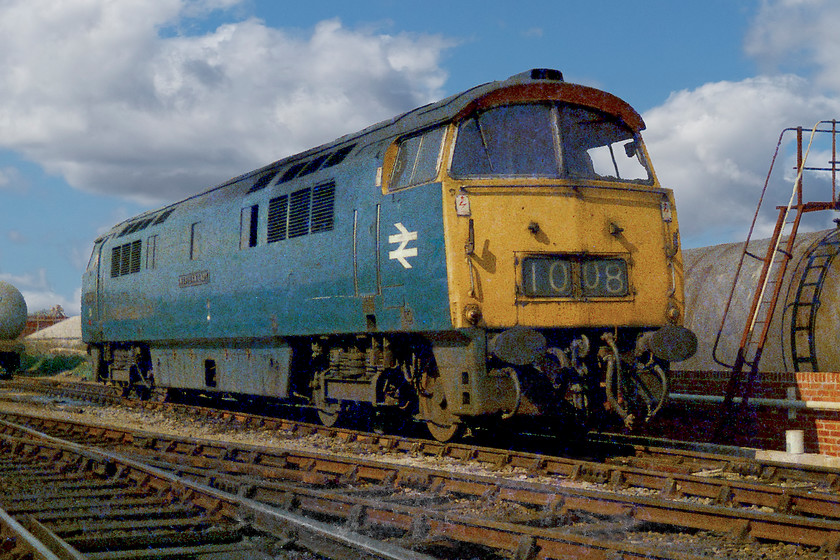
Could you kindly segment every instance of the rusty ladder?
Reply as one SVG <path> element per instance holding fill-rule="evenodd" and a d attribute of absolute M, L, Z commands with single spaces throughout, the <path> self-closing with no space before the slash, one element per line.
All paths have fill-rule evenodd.
<path fill-rule="evenodd" d="M 713 348 L 713 358 L 719 364 L 731 369 L 725 392 L 719 423 L 715 432 L 715 439 L 721 439 L 724 430 L 734 427 L 732 422 L 746 407 L 752 393 L 760 361 L 777 304 L 787 268 L 793 254 L 794 244 L 802 216 L 806 212 L 830 209 L 837 210 L 836 180 L 837 166 L 836 147 L 837 120 L 819 122 L 813 127 L 807 147 L 803 154 L 803 127 L 784 129 L 780 135 L 750 229 L 743 249 Z M 772 172 L 785 135 L 788 131 L 795 131 L 797 144 L 797 174 L 788 204 L 776 207 L 779 213 L 771 239 L 763 257 L 750 251 L 750 244 L 767 190 Z M 753 297 L 734 363 L 730 365 L 718 358 L 718 348 L 746 257 L 762 261 L 762 268 L 753 291 Z M 807 171 L 831 171 L 832 193 L 831 202 L 805 202 L 803 194 L 803 173 Z M 831 132 L 832 151 L 829 168 L 805 167 L 816 132 Z M 739 407 L 734 407 L 736 396 L 741 396 Z M 819 128 L 826 123 L 832 124 L 830 130 Z M 746 384 L 742 380 L 745 368 L 748 372 Z"/>

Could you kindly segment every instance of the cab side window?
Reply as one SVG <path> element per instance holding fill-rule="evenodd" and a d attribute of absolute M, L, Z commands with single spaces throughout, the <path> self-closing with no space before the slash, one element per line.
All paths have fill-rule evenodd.
<path fill-rule="evenodd" d="M 445 127 L 439 127 L 414 136 L 408 137 L 400 141 L 392 175 L 389 184 L 389 190 L 397 190 L 433 181 L 437 175 L 445 131 Z"/>

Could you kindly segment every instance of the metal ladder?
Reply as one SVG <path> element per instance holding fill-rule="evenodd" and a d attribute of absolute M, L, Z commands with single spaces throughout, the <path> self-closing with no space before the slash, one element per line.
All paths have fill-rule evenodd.
<path fill-rule="evenodd" d="M 836 148 L 837 120 L 819 122 L 813 127 L 807 147 L 803 152 L 803 127 L 784 129 L 780 135 L 750 229 L 743 249 L 713 348 L 713 358 L 719 364 L 731 369 L 715 438 L 720 439 L 725 429 L 733 427 L 733 421 L 747 405 L 752 393 L 761 357 L 767 338 L 789 262 L 791 258 L 802 215 L 808 212 L 838 208 L 835 184 L 837 167 Z M 785 136 L 790 131 L 796 131 L 797 151 L 797 174 L 789 200 L 786 205 L 777 207 L 779 212 L 773 234 L 763 257 L 750 251 L 750 244 L 778 155 Z M 718 357 L 719 344 L 743 270 L 743 266 L 747 257 L 761 261 L 762 267 L 758 280 L 753 290 L 753 297 L 734 363 L 728 365 Z M 832 183 L 832 197 L 830 202 L 805 202 L 803 195 L 803 175 L 806 170 L 831 171 Z M 829 168 L 810 168 L 805 166 L 816 132 L 829 132 L 832 136 L 832 152 Z M 740 404 L 737 409 L 733 406 L 737 395 L 741 397 Z M 831 130 L 819 128 L 826 123 L 831 123 Z M 746 382 L 742 380 L 744 370 L 748 371 Z"/>
<path fill-rule="evenodd" d="M 820 297 L 825 278 L 835 257 L 840 253 L 840 228 L 830 233 L 817 243 L 813 250 L 808 253 L 807 262 L 803 270 L 793 301 L 790 305 L 790 311 L 792 315 L 790 335 L 791 341 L 791 359 L 795 371 L 801 371 L 802 366 L 807 365 L 811 371 L 819 371 L 817 361 L 814 334 L 817 313 L 820 303 Z M 802 344 L 802 338 L 807 339 L 807 345 Z"/>

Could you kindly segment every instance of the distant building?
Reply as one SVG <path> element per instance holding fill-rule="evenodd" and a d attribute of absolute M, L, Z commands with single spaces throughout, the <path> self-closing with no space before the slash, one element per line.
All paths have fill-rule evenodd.
<path fill-rule="evenodd" d="M 31 314 L 27 317 L 26 326 L 21 336 L 25 337 L 31 334 L 61 322 L 68 318 L 65 314 L 63 309 L 59 304 L 48 310 L 44 310 Z"/>

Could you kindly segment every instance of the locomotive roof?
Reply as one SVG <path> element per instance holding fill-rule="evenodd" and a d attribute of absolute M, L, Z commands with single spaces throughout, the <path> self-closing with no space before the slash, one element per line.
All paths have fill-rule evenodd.
<path fill-rule="evenodd" d="M 438 101 L 417 108 L 319 146 L 286 157 L 233 178 L 220 184 L 162 208 L 146 212 L 116 225 L 113 230 L 121 229 L 124 225 L 156 214 L 162 210 L 169 211 L 184 202 L 205 196 L 210 193 L 255 177 L 263 176 L 317 155 L 360 143 L 369 145 L 454 120 L 484 107 L 489 107 L 505 102 L 524 102 L 551 99 L 598 109 L 617 116 L 635 132 L 643 130 L 645 125 L 640 115 L 627 103 L 614 95 L 591 87 L 564 82 L 560 71 L 549 69 L 533 69 L 500 81 L 495 81 L 480 85 Z"/>
<path fill-rule="evenodd" d="M 370 135 L 394 137 L 449 121 L 469 113 L 474 109 L 493 105 L 502 100 L 522 101 L 554 99 L 599 109 L 618 116 L 634 131 L 644 130 L 645 125 L 640 115 L 628 104 L 616 96 L 591 87 L 565 82 L 558 70 L 534 69 L 513 76 L 505 80 L 483 84 L 436 102 L 425 105 L 371 126 L 358 132 L 347 135 L 325 145 L 286 158 L 280 162 L 301 158 L 341 144 L 358 140 L 362 137 Z"/>

